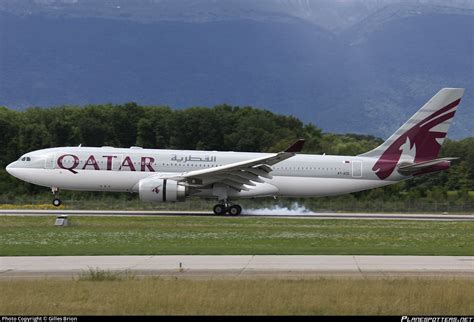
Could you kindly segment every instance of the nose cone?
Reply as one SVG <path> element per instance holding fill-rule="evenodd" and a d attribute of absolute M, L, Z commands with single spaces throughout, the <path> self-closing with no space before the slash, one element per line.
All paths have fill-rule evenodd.
<path fill-rule="evenodd" d="M 11 163 L 6 167 L 6 171 L 11 175 L 17 177 L 17 175 L 16 175 L 18 171 L 17 163 L 16 161 Z"/>

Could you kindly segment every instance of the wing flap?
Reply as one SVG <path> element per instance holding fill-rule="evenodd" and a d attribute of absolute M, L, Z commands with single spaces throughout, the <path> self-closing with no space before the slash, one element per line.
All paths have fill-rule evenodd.
<path fill-rule="evenodd" d="M 241 184 L 255 186 L 255 183 L 247 179 L 244 179 L 233 174 L 233 173 L 229 173 L 231 174 L 215 176 L 218 178 L 222 180 L 226 180 L 226 179 L 234 182 L 238 184 Z"/>
<path fill-rule="evenodd" d="M 242 184 L 240 184 L 228 179 L 223 179 L 225 180 L 219 181 L 219 182 L 224 184 L 239 191 L 249 191 L 250 189 L 246 187 Z"/>
<path fill-rule="evenodd" d="M 262 169 L 256 168 L 250 168 L 246 170 L 246 171 L 251 173 L 257 176 L 269 179 L 272 179 L 272 175 L 269 172 L 261 170 Z"/>
<path fill-rule="evenodd" d="M 252 173 L 244 171 L 245 170 L 240 170 L 232 173 L 234 174 L 232 175 L 238 176 L 244 179 L 261 183 L 265 182 L 264 181 L 256 175 Z"/>

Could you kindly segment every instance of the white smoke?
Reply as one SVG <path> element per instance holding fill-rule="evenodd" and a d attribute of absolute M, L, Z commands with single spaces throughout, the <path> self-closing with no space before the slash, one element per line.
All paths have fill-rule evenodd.
<path fill-rule="evenodd" d="M 270 208 L 251 209 L 247 209 L 242 212 L 246 215 L 261 215 L 282 216 L 290 216 L 295 215 L 293 216 L 304 215 L 317 215 L 317 214 L 308 209 L 304 206 L 297 203 L 293 203 L 289 208 L 287 207 L 274 206 Z"/>

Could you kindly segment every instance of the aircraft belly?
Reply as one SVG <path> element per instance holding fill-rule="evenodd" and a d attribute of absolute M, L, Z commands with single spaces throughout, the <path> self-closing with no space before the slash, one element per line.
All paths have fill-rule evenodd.
<path fill-rule="evenodd" d="M 279 188 L 279 196 L 294 197 L 316 197 L 336 195 L 360 191 L 387 185 L 394 183 L 393 181 L 371 180 L 362 179 L 330 178 L 298 177 L 286 177 L 281 176 L 277 177 L 272 177 L 274 179 L 267 181 Z"/>
<path fill-rule="evenodd" d="M 358 179 L 330 178 L 298 177 L 275 176 L 271 179 L 266 179 L 264 183 L 260 183 L 253 187 L 249 187 L 249 191 L 238 191 L 231 189 L 229 191 L 229 197 L 238 198 L 269 197 L 267 196 L 295 197 L 318 197 L 336 195 L 360 191 L 383 186 L 395 183 L 395 181 Z M 193 194 L 194 196 L 209 197 L 213 197 L 212 189 L 206 189 Z"/>

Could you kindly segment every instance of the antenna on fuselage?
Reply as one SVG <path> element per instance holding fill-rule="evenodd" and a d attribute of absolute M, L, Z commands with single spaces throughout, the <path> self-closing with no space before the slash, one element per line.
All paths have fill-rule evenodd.
<path fill-rule="evenodd" d="M 77 146 L 80 147 L 82 146 L 82 143 L 81 143 Z"/>

